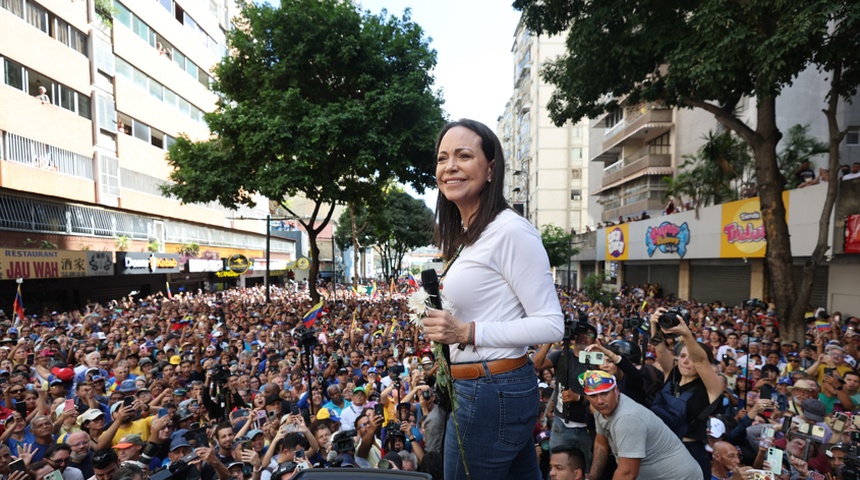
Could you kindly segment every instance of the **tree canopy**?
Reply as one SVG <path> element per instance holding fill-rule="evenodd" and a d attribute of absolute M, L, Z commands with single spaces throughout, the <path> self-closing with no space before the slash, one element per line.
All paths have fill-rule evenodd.
<path fill-rule="evenodd" d="M 741 2 L 665 0 L 642 0 L 630 3 L 624 0 L 514 0 L 514 6 L 523 10 L 525 23 L 533 32 L 557 34 L 567 31 L 567 53 L 543 67 L 542 77 L 557 87 L 548 104 L 551 119 L 558 125 L 618 109 L 619 103 L 635 104 L 641 101 L 658 102 L 668 107 L 703 108 L 744 140 L 753 151 L 763 219 L 768 237 L 766 260 L 773 295 L 780 318 L 788 321 L 791 338 L 802 337 L 804 302 L 798 301 L 792 270 L 791 246 L 782 194 L 787 180 L 778 167 L 776 148 L 782 135 L 776 124 L 776 98 L 819 54 L 828 53 L 818 63 L 827 71 L 843 56 L 857 57 L 858 51 L 843 46 L 856 44 L 857 33 L 840 36 L 843 47 L 828 47 L 828 31 L 833 21 L 856 25 L 856 2 L 832 0 L 789 1 L 783 0 L 753 0 Z M 756 108 L 751 120 L 737 114 L 736 108 L 743 97 L 754 97 Z"/>
<path fill-rule="evenodd" d="M 555 224 L 546 224 L 541 229 L 541 237 L 543 245 L 549 258 L 550 266 L 554 268 L 564 265 L 568 265 L 571 256 L 579 253 L 579 249 L 572 249 L 571 244 L 573 235 Z"/>
<path fill-rule="evenodd" d="M 434 137 L 445 122 L 440 94 L 432 90 L 432 70 L 437 60 L 421 28 L 411 20 L 408 10 L 401 18 L 359 11 L 352 3 L 335 0 L 282 0 L 279 7 L 243 1 L 236 26 L 228 35 L 229 55 L 216 66 L 213 89 L 221 98 L 217 110 L 204 116 L 214 136 L 200 143 L 181 136 L 169 150 L 168 160 L 174 170 L 164 191 L 186 202 L 206 202 L 215 200 L 228 207 L 253 204 L 254 192 L 277 201 L 299 193 L 316 204 L 311 217 L 297 218 L 309 234 L 312 260 L 310 275 L 314 279 L 319 268 L 316 237 L 330 219 L 335 204 L 371 199 L 395 180 L 413 185 L 420 192 L 433 182 Z"/>
<path fill-rule="evenodd" d="M 422 201 L 399 189 L 392 189 L 371 205 L 356 209 L 355 224 L 368 226 L 359 235 L 358 242 L 362 247 L 373 246 L 380 256 L 384 276 L 391 278 L 399 274 L 399 267 L 405 254 L 415 248 L 430 245 L 433 239 L 434 217 L 432 210 Z M 339 221 L 335 237 L 336 242 L 344 248 L 354 244 L 349 211 L 344 211 Z"/>

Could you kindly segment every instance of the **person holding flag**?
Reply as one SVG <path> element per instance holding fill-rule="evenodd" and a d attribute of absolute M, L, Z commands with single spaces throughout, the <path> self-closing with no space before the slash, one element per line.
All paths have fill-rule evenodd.
<path fill-rule="evenodd" d="M 315 321 L 321 314 L 323 310 L 324 306 L 324 300 L 322 299 L 315 305 L 303 316 L 302 321 L 305 327 L 309 329 L 313 327 Z"/>
<path fill-rule="evenodd" d="M 18 318 L 19 322 L 24 322 L 25 313 L 23 303 L 21 292 L 21 281 L 19 281 L 15 298 L 13 302 L 13 310 Z"/>

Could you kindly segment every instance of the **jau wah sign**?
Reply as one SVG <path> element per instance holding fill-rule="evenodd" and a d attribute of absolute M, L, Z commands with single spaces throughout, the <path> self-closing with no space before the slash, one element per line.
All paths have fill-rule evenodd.
<path fill-rule="evenodd" d="M 24 249 L 5 249 L 0 250 L 0 280 L 4 280 L 21 278 L 28 279 L 70 278 L 87 276 L 87 252 L 79 251 Z"/>

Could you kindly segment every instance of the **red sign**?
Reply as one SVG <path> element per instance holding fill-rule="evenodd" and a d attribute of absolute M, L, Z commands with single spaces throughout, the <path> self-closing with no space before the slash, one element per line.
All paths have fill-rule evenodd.
<path fill-rule="evenodd" d="M 845 229 L 845 239 L 844 252 L 856 254 L 860 253 L 860 214 L 855 214 L 847 217 Z"/>

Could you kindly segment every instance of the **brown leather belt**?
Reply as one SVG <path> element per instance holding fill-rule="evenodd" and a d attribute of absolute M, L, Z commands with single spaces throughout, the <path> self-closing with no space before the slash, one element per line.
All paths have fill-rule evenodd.
<path fill-rule="evenodd" d="M 477 363 L 455 364 L 450 366 L 451 378 L 458 380 L 471 380 L 484 377 L 486 373 L 484 367 L 484 363 Z M 528 359 L 526 355 L 513 359 L 503 359 L 486 362 L 487 368 L 492 375 L 499 374 L 511 371 L 521 367 L 526 364 Z"/>

